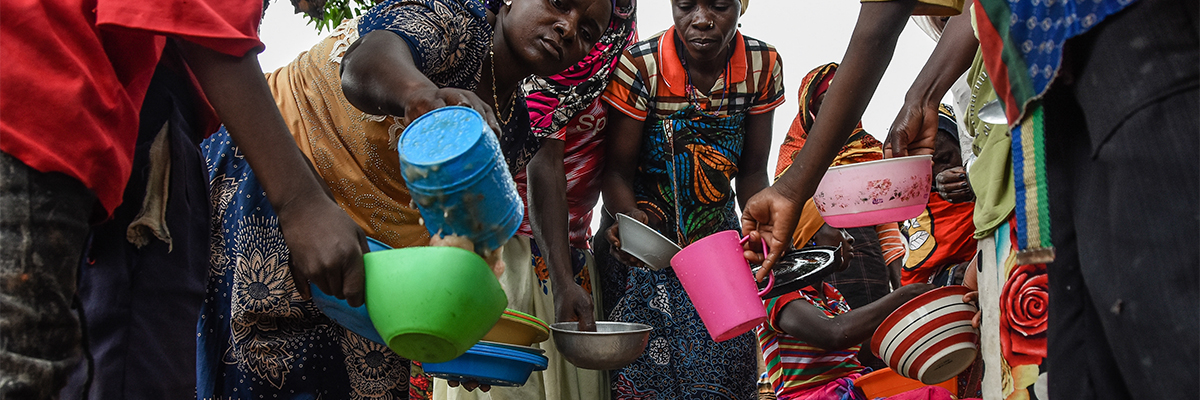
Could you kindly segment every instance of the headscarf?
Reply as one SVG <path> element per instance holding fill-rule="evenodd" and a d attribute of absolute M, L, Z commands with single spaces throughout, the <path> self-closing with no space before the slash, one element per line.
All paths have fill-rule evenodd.
<path fill-rule="evenodd" d="M 802 81 L 798 95 L 800 105 L 798 114 L 793 121 L 786 136 L 780 146 L 779 157 L 775 175 L 776 180 L 790 167 L 796 155 L 804 145 L 815 118 L 812 109 L 813 101 L 827 91 L 838 67 L 838 63 L 828 63 L 815 68 L 806 75 Z M 843 165 L 882 159 L 882 144 L 864 130 L 860 121 L 849 139 L 832 162 L 831 166 Z M 811 199 L 806 202 L 796 229 L 793 235 L 793 246 L 802 248 L 825 223 Z"/>
<path fill-rule="evenodd" d="M 804 145 L 815 118 L 811 110 L 813 101 L 828 89 L 838 66 L 838 63 L 829 63 L 817 67 L 808 73 L 803 79 L 799 89 L 799 111 L 780 146 L 779 159 L 775 174 L 776 179 L 783 174 L 792 163 L 795 156 Z M 864 130 L 860 121 L 854 131 L 831 165 L 835 166 L 882 159 L 882 144 Z"/>
<path fill-rule="evenodd" d="M 578 63 L 558 74 L 548 77 L 531 76 L 521 84 L 521 90 L 525 97 L 528 106 L 533 136 L 537 138 L 543 138 L 551 135 L 564 128 L 576 114 L 593 103 L 603 92 L 608 84 L 610 75 L 625 48 L 636 40 L 635 18 L 636 0 L 630 0 L 629 7 L 618 8 L 614 2 L 613 14 L 605 34 L 586 57 Z"/>
<path fill-rule="evenodd" d="M 940 103 L 938 109 L 938 131 L 945 131 L 955 138 L 959 138 L 958 123 L 957 125 L 955 114 L 952 107 L 944 103 Z"/>

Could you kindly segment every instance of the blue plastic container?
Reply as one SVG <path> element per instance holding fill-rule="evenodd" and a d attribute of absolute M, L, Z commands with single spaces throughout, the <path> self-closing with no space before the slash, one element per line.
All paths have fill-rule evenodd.
<path fill-rule="evenodd" d="M 432 377 L 462 382 L 472 381 L 493 386 L 523 386 L 532 372 L 546 370 L 548 358 L 533 351 L 525 351 L 503 347 L 481 342 L 474 346 L 461 356 L 444 363 L 423 363 L 424 371 Z"/>
<path fill-rule="evenodd" d="M 365 304 L 358 307 L 351 307 L 346 300 L 339 299 L 323 292 L 314 284 L 310 283 L 312 300 L 323 313 L 336 323 L 365 338 L 380 344 L 387 345 L 376 329 L 370 318 Z M 370 251 L 378 251 L 391 249 L 388 245 L 371 238 L 367 238 Z"/>
<path fill-rule="evenodd" d="M 399 140 L 398 149 L 402 175 L 431 235 L 452 234 L 466 237 L 476 244 L 476 249 L 480 253 L 497 249 L 515 234 L 524 216 L 524 207 L 494 134 L 478 113 L 468 107 L 452 106 L 432 111 L 416 119 L 404 131 Z"/>

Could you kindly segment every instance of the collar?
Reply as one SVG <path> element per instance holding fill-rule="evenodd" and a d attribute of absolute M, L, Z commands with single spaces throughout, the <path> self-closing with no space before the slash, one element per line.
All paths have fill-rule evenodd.
<path fill-rule="evenodd" d="M 672 93 L 683 94 L 684 84 L 687 79 L 687 73 L 679 59 L 674 39 L 676 30 L 673 25 L 659 37 L 659 52 L 658 57 L 662 78 Z M 733 52 L 730 60 L 729 73 L 725 76 L 730 80 L 724 83 L 725 91 L 734 84 L 745 81 L 747 75 L 748 65 L 745 55 L 745 41 L 743 36 L 738 30 L 735 35 Z"/>

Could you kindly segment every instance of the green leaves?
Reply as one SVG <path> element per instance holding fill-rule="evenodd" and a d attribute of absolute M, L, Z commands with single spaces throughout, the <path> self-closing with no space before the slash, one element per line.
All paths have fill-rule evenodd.
<path fill-rule="evenodd" d="M 310 14 L 306 14 L 308 21 L 308 25 L 315 26 L 318 32 L 324 32 L 331 31 L 339 26 L 344 20 L 354 18 L 360 16 L 363 12 L 376 4 L 376 0 L 327 0 L 320 15 L 315 17 Z"/>

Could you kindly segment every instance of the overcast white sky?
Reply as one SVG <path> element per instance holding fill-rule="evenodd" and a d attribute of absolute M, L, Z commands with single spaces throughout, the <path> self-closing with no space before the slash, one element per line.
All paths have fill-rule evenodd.
<path fill-rule="evenodd" d="M 769 174 L 773 173 L 778 155 L 778 146 L 797 112 L 796 93 L 801 80 L 815 66 L 832 61 L 840 61 L 850 38 L 859 8 L 859 2 L 854 0 L 753 0 L 741 21 L 743 33 L 776 46 L 783 60 L 787 102 L 775 111 L 773 147 L 768 165 Z M 865 129 L 882 140 L 903 101 L 903 96 L 936 44 L 911 21 L 901 36 L 893 59 L 863 118 Z M 301 52 L 307 50 L 323 36 L 316 33 L 315 28 L 305 25 L 305 19 L 292 13 L 292 7 L 287 1 L 275 0 L 269 8 L 261 29 L 261 37 L 267 47 L 259 57 L 264 70 L 273 70 L 290 62 Z M 639 37 L 646 38 L 672 25 L 669 0 L 640 0 L 638 18 Z M 593 221 L 593 227 L 598 221 L 598 215 Z"/>

